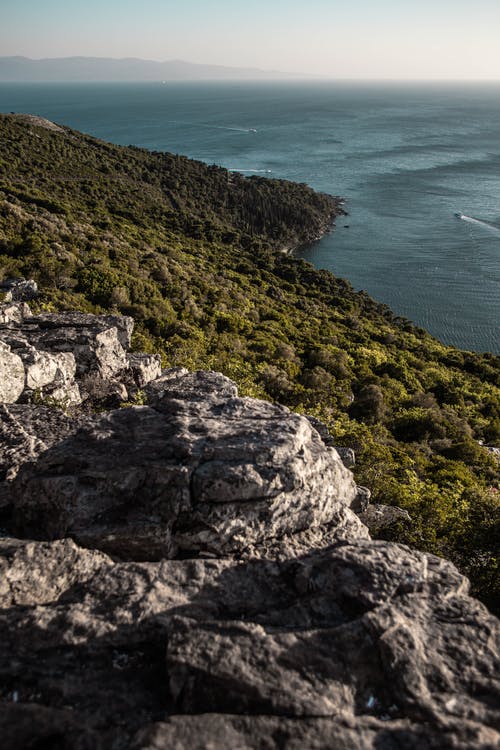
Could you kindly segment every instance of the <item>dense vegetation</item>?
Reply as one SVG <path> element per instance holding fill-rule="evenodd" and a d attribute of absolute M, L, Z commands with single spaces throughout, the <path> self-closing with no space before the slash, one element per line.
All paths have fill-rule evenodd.
<path fill-rule="evenodd" d="M 391 537 L 450 558 L 472 579 L 475 593 L 492 607 L 498 606 L 498 562 L 494 552 L 498 531 L 498 463 L 481 444 L 495 445 L 500 438 L 499 360 L 492 355 L 463 352 L 444 345 L 337 277 L 278 251 L 316 237 L 340 209 L 338 202 L 301 185 L 258 178 L 247 178 L 177 156 L 113 146 L 72 131 L 54 132 L 12 116 L 1 116 L 0 127 L 0 278 L 19 274 L 36 278 L 44 291 L 39 304 L 46 309 L 112 310 L 133 316 L 138 323 L 134 342 L 137 349 L 162 351 L 165 365 L 218 369 L 237 381 L 243 394 L 275 400 L 323 419 L 341 444 L 354 447 L 357 453 L 356 481 L 371 488 L 374 502 L 400 505 L 411 512 L 412 526 L 392 528 Z"/>

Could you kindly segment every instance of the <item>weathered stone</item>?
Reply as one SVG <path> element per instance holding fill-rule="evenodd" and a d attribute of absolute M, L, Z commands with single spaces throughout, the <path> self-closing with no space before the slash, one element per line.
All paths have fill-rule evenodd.
<path fill-rule="evenodd" d="M 80 388 L 83 399 L 90 401 L 91 405 L 100 408 L 111 409 L 120 407 L 128 398 L 128 390 L 124 383 L 115 378 L 103 377 L 96 373 L 84 376 L 80 381 Z"/>
<path fill-rule="evenodd" d="M 52 446 L 63 441 L 78 430 L 87 421 L 85 417 L 70 417 L 57 408 L 19 404 L 10 405 L 0 404 L 0 478 L 14 479 L 20 466 L 27 462 L 35 461 L 42 453 Z"/>
<path fill-rule="evenodd" d="M 250 545 L 238 554 L 243 559 L 273 559 L 282 561 L 308 554 L 313 551 L 324 549 L 342 540 L 363 539 L 370 539 L 368 528 L 360 520 L 357 514 L 347 507 L 342 507 L 335 515 L 331 522 L 313 527 L 277 538 L 269 539 Z"/>
<path fill-rule="evenodd" d="M 215 399 L 221 401 L 238 396 L 237 385 L 221 373 L 208 371 L 189 372 L 183 368 L 173 368 L 163 372 L 161 376 L 147 386 L 146 391 L 152 405 L 158 404 L 165 398 L 176 400 L 196 402 L 202 402 L 206 400 Z"/>
<path fill-rule="evenodd" d="M 103 315 L 99 316 L 81 313 L 67 313 L 51 314 L 47 313 L 33 316 L 24 322 L 19 331 L 36 349 L 51 352 L 72 352 L 76 360 L 78 377 L 89 372 L 96 372 L 103 378 L 112 377 L 128 366 L 125 349 L 129 347 L 133 325 L 133 319 L 121 316 Z"/>
<path fill-rule="evenodd" d="M 369 528 L 371 533 L 376 534 L 382 530 L 399 523 L 407 524 L 412 522 L 408 511 L 396 506 L 389 506 L 381 504 L 374 504 L 368 506 L 365 510 L 359 513 L 360 520 Z"/>
<path fill-rule="evenodd" d="M 0 325 L 11 324 L 20 324 L 26 318 L 31 316 L 31 312 L 28 305 L 24 302 L 16 302 L 6 301 L 0 304 Z"/>
<path fill-rule="evenodd" d="M 0 403 L 15 403 L 19 398 L 24 390 L 25 378 L 25 373 L 23 363 L 21 359 L 16 353 L 12 352 L 10 347 L 0 339 Z"/>
<path fill-rule="evenodd" d="M 235 398 L 236 387 L 230 380 L 214 373 L 194 373 L 167 381 L 155 398 L 156 408 L 142 407 L 116 411 L 93 420 L 92 424 L 42 455 L 35 466 L 25 466 L 11 486 L 17 531 L 24 535 L 50 539 L 70 535 L 86 545 L 134 559 L 154 559 L 175 554 L 175 544 L 184 551 L 226 554 L 311 528 L 346 519 L 356 494 L 355 482 L 334 451 L 326 447 L 308 421 L 285 408 L 252 399 Z M 142 554 L 136 543 L 126 551 L 134 536 L 141 540 Z"/>
<path fill-rule="evenodd" d="M 463 722 L 460 728 L 444 724 L 440 728 L 419 725 L 409 721 L 393 720 L 389 722 L 370 717 L 352 716 L 338 714 L 333 718 L 304 717 L 299 720 L 282 716 L 251 716 L 207 713 L 188 717 L 180 715 L 171 716 L 168 720 L 149 726 L 138 733 L 130 746 L 131 750 L 203 750 L 209 748 L 235 748 L 242 750 L 397 750 L 444 750 L 448 748 L 455 750 L 495 750 L 496 733 L 471 722 Z"/>
<path fill-rule="evenodd" d="M 54 387 L 54 384 L 49 388 L 45 388 L 42 394 L 42 401 L 45 399 L 54 406 L 66 409 L 69 407 L 81 404 L 82 398 L 79 387 L 76 383 Z"/>
<path fill-rule="evenodd" d="M 143 388 L 144 386 L 160 377 L 162 372 L 161 363 L 161 356 L 157 355 L 137 353 L 129 353 L 127 356 L 128 366 L 135 384 L 139 388 Z"/>
<path fill-rule="evenodd" d="M 240 713 L 282 715 L 293 717 L 342 715 L 373 716 L 381 720 L 405 719 L 439 727 L 440 722 L 477 722 L 494 727 L 500 712 L 486 696 L 499 691 L 494 675 L 498 658 L 499 623 L 484 608 L 466 597 L 467 583 L 447 562 L 394 545 L 369 541 L 338 546 L 295 562 L 283 562 L 276 568 L 263 563 L 262 578 L 258 577 L 256 563 L 245 568 L 254 582 L 261 581 L 265 591 L 274 590 L 274 605 L 260 599 L 254 588 L 242 592 L 241 567 L 222 572 L 205 611 L 198 595 L 194 612 L 184 607 L 169 623 L 167 659 L 170 687 L 177 709 L 184 713 Z M 286 597 L 283 585 L 294 587 L 296 599 Z"/>
<path fill-rule="evenodd" d="M 0 717 L 5 736 L 23 736 L 32 713 L 30 740 L 44 737 L 48 723 L 57 728 L 68 747 L 77 746 L 78 728 L 84 726 L 103 747 L 130 747 L 135 749 L 232 747 L 259 748 L 367 748 L 374 750 L 449 748 L 492 750 L 498 745 L 499 698 L 499 622 L 468 595 L 468 583 L 449 562 L 387 542 L 363 541 L 344 543 L 299 558 L 280 561 L 191 560 L 114 564 L 102 554 L 76 548 L 71 542 L 27 543 L 4 540 L 2 580 L 8 582 L 7 603 L 0 612 L 0 692 L 7 710 Z M 59 712 L 71 706 L 71 723 Z M 64 565 L 64 549 L 69 556 L 69 572 Z"/>
<path fill-rule="evenodd" d="M 352 450 L 337 448 L 325 425 L 264 402 L 239 397 L 234 383 L 219 373 L 189 373 L 179 367 L 159 374 L 159 359 L 148 355 L 126 355 L 132 324 L 117 317 L 73 314 L 30 316 L 18 307 L 3 316 L 1 352 L 22 359 L 23 400 L 36 391 L 55 398 L 72 388 L 86 390 L 88 415 L 69 416 L 56 409 L 24 404 L 0 405 L 0 645 L 0 744 L 3 750 L 44 747 L 72 750 L 192 750 L 221 747 L 275 750 L 392 750 L 402 747 L 412 750 L 496 750 L 499 744 L 499 622 L 468 595 L 468 582 L 448 562 L 398 545 L 370 540 L 364 521 L 376 530 L 409 518 L 405 510 L 368 505 L 370 490 L 357 486 L 344 464 L 354 465 Z M 91 409 L 143 387 L 150 405 L 95 415 Z M 5 536 L 13 532 L 53 541 L 27 541 Z"/>
<path fill-rule="evenodd" d="M 76 365 L 74 357 L 71 352 L 61 352 L 56 354 L 52 354 L 45 352 L 40 352 L 31 365 L 25 362 L 26 374 L 26 387 L 33 390 L 38 389 L 42 389 L 46 386 L 56 384 L 64 385 L 73 381 L 76 371 Z"/>
<path fill-rule="evenodd" d="M 99 552 L 79 549 L 71 540 L 64 540 L 50 544 L 33 543 L 10 538 L 0 538 L 0 609 L 14 605 L 29 606 L 46 603 L 57 600 L 62 593 L 77 583 L 81 583 L 89 579 L 105 565 L 111 565 L 111 560 Z"/>
<path fill-rule="evenodd" d="M 75 382 L 76 366 L 74 355 L 70 351 L 53 353 L 37 349 L 31 345 L 25 336 L 16 329 L 9 328 L 3 330 L 0 334 L 16 354 L 21 358 L 25 371 L 25 388 L 22 400 L 30 400 L 34 397 L 39 398 L 50 397 L 65 401 L 67 405 L 82 403 L 78 387 Z"/>

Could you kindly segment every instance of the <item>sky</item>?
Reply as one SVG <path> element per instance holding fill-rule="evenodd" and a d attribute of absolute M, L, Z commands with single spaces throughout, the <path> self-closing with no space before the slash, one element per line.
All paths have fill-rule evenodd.
<path fill-rule="evenodd" d="M 193 62 L 293 72 L 336 78 L 385 79 L 500 79 L 500 0 L 395 0 L 219 0 L 0 0 L 0 56 L 21 55 L 34 58 L 71 56 L 134 57 L 155 60 L 180 59 Z"/>

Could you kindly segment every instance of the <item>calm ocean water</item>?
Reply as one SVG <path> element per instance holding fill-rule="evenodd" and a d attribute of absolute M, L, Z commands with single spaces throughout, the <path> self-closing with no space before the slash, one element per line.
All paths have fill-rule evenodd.
<path fill-rule="evenodd" d="M 33 112 L 113 142 L 175 152 L 237 170 L 306 182 L 316 189 L 344 197 L 349 216 L 338 221 L 336 231 L 302 253 L 318 267 L 327 268 L 430 331 L 442 341 L 468 349 L 500 352 L 500 84 L 427 85 L 303 83 L 146 84 L 0 84 L 0 111 Z"/>

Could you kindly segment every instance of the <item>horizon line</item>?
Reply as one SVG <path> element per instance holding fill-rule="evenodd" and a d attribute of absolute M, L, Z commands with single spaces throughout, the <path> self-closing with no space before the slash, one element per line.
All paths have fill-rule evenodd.
<path fill-rule="evenodd" d="M 0 80 L 0 83 L 149 83 L 163 82 L 167 83 L 214 82 L 257 82 L 262 83 L 279 81 L 283 83 L 296 81 L 368 83 L 500 83 L 500 76 L 494 77 L 430 77 L 410 76 L 406 77 L 380 76 L 376 77 L 356 76 L 338 76 L 331 74 L 311 73 L 268 69 L 253 65 L 244 65 L 194 62 L 180 58 L 158 59 L 145 58 L 133 56 L 117 57 L 112 57 L 100 55 L 81 55 L 77 54 L 51 57 L 40 57 L 34 58 L 18 54 L 16 55 L 0 55 L 0 60 L 24 60 L 36 63 L 50 61 L 79 60 L 88 60 L 122 62 L 136 62 L 151 63 L 155 65 L 180 64 L 197 68 L 219 68 L 223 70 L 239 70 L 265 74 L 266 78 L 256 78 L 232 76 L 224 79 L 213 77 L 176 79 L 162 78 L 154 79 L 142 78 L 114 80 L 113 78 L 97 80 L 90 78 L 83 78 L 74 79 L 62 78 L 55 80 Z"/>

